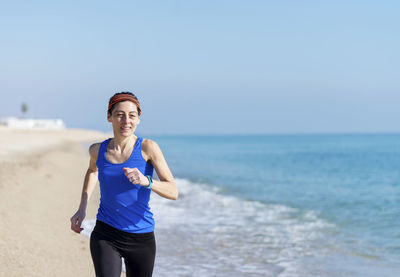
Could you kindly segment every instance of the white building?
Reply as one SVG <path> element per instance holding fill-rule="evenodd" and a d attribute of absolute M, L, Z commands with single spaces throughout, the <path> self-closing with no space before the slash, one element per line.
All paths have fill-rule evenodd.
<path fill-rule="evenodd" d="M 5 118 L 0 118 L 0 126 L 6 126 L 11 128 L 22 129 L 65 129 L 66 127 L 64 123 L 61 119 L 43 119 L 39 120 L 37 119 L 24 119 L 13 117 L 3 117 Z"/>

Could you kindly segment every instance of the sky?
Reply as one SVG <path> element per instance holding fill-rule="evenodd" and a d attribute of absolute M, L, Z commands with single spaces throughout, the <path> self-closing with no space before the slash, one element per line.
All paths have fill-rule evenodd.
<path fill-rule="evenodd" d="M 142 107 L 141 123 L 137 132 L 145 134 L 250 134 L 315 133 L 373 133 L 400 132 L 400 34 L 400 1 L 299 1 L 214 0 L 150 1 L 16 1 L 0 1 L 0 116 L 22 116 L 21 106 L 24 102 L 29 106 L 25 117 L 38 118 L 62 118 L 69 128 L 84 128 L 111 131 L 106 115 L 108 99 L 116 92 L 131 91 L 137 95 Z"/>

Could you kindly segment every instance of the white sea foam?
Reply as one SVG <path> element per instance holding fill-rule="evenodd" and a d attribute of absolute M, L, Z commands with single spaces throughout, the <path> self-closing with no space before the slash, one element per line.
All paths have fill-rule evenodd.
<path fill-rule="evenodd" d="M 151 201 L 151 206 L 155 215 L 158 249 L 157 265 L 155 269 L 156 276 L 170 276 L 169 272 L 175 272 L 174 276 L 302 276 L 298 273 L 304 272 L 300 260 L 304 257 L 314 256 L 318 250 L 318 242 L 324 239 L 324 230 L 334 226 L 319 218 L 315 212 L 311 211 L 303 212 L 293 208 L 280 205 L 268 205 L 258 202 L 248 201 L 221 193 L 217 188 L 203 184 L 196 184 L 184 179 L 177 179 L 180 195 L 179 201 L 170 201 L 153 194 Z"/>
<path fill-rule="evenodd" d="M 278 205 L 269 205 L 258 202 L 245 200 L 221 193 L 216 187 L 203 184 L 196 184 L 184 179 L 176 179 L 180 194 L 178 202 L 164 199 L 153 193 L 150 202 L 151 208 L 155 216 L 156 224 L 157 254 L 154 276 L 278 276 L 282 277 L 301 276 L 308 272 L 304 263 L 305 259 L 315 257 L 323 251 L 322 242 L 327 243 L 324 234 L 325 230 L 335 226 L 319 218 L 314 211 L 300 211 L 294 208 Z M 94 218 L 83 221 L 83 234 L 89 237 L 95 223 Z"/>
<path fill-rule="evenodd" d="M 84 219 L 81 226 L 84 230 L 81 231 L 81 234 L 85 235 L 86 237 L 90 238 L 90 235 L 93 230 L 93 229 L 95 225 L 96 220 L 94 219 Z"/>

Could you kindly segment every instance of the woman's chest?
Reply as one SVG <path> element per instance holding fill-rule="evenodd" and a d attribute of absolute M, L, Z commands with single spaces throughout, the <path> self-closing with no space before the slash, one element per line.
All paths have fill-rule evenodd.
<path fill-rule="evenodd" d="M 120 164 L 125 162 L 129 160 L 129 159 L 132 155 L 133 150 L 122 152 L 120 152 L 108 150 L 105 152 L 105 156 L 108 161 L 115 164 Z"/>

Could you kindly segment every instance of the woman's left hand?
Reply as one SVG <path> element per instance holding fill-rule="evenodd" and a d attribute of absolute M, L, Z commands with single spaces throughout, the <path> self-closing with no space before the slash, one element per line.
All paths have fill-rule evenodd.
<path fill-rule="evenodd" d="M 137 168 L 123 168 L 125 175 L 129 180 L 130 182 L 134 184 L 138 184 L 141 186 L 147 186 L 149 185 L 149 181 L 147 177 L 142 174 Z"/>

